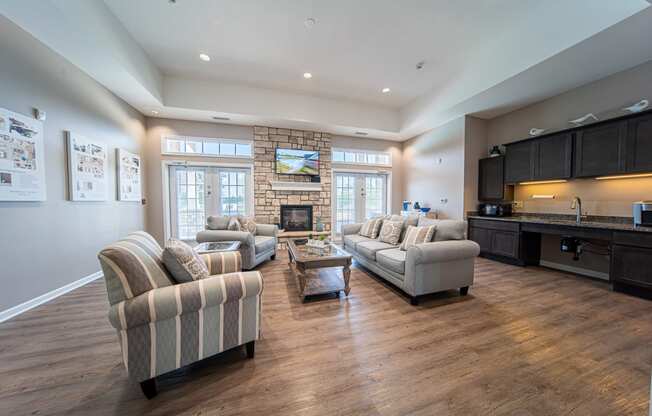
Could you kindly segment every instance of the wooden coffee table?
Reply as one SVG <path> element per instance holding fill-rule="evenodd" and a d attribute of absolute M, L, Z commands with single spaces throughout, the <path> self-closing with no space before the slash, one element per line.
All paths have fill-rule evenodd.
<path fill-rule="evenodd" d="M 350 268 L 352 261 L 352 256 L 339 247 L 331 243 L 323 249 L 316 249 L 300 243 L 297 239 L 289 239 L 287 243 L 289 256 L 289 267 L 296 280 L 300 296 L 303 302 L 309 296 L 331 293 L 337 294 L 341 291 L 348 295 L 350 291 Z"/>

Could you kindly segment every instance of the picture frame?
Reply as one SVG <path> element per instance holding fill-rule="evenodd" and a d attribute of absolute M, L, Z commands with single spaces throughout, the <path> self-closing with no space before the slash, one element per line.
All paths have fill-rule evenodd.
<path fill-rule="evenodd" d="M 76 133 L 68 131 L 66 135 L 68 162 L 68 173 L 69 199 L 72 201 L 107 201 L 108 179 L 108 158 L 107 145 L 98 140 L 89 139 Z"/>
<path fill-rule="evenodd" d="M 142 198 L 142 182 L 141 177 L 142 163 L 139 155 L 117 147 L 116 152 L 117 191 L 118 200 L 126 202 L 140 202 Z"/>

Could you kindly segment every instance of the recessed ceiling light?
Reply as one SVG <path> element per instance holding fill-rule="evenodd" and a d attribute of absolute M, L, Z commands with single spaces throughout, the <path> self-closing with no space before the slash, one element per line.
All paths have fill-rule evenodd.
<path fill-rule="evenodd" d="M 214 116 L 213 119 L 215 120 L 224 121 L 228 121 L 231 119 L 227 117 Z"/>
<path fill-rule="evenodd" d="M 199 58 L 203 61 L 207 62 L 210 61 L 211 57 L 206 54 L 202 53 L 199 56 Z"/>
<path fill-rule="evenodd" d="M 151 110 L 151 113 L 154 115 L 158 115 L 159 113 L 159 112 L 155 110 Z"/>
<path fill-rule="evenodd" d="M 307 72 L 303 74 L 303 77 L 306 79 L 310 79 L 312 78 L 312 74 L 308 72 Z"/>
<path fill-rule="evenodd" d="M 391 91 L 390 88 L 386 87 L 382 89 L 381 92 L 384 93 L 389 93 Z"/>
<path fill-rule="evenodd" d="M 311 28 L 312 27 L 316 24 L 316 20 L 314 18 L 310 17 L 311 18 L 307 18 L 304 22 L 304 24 L 307 28 Z"/>

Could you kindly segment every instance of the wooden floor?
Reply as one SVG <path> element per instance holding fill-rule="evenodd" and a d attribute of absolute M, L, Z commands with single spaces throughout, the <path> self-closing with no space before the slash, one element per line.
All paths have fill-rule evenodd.
<path fill-rule="evenodd" d="M 255 360 L 247 360 L 242 349 L 233 350 L 162 378 L 159 396 L 148 402 L 126 377 L 116 337 L 106 318 L 108 304 L 101 280 L 0 325 L 0 414 L 8 415 L 398 415 L 647 415 L 652 361 L 652 302 L 609 291 L 608 284 L 540 268 L 519 268 L 481 259 L 476 262 L 476 282 L 466 298 L 453 291 L 426 299 L 417 308 L 378 279 L 356 268 L 352 273 L 352 290 L 348 299 L 329 297 L 301 305 L 282 253 L 277 260 L 262 266 L 265 280 L 262 339 L 257 344 Z"/>

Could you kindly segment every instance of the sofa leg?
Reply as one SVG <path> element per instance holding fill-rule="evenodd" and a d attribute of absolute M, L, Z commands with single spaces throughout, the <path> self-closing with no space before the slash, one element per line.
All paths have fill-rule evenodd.
<path fill-rule="evenodd" d="M 460 288 L 460 293 L 462 296 L 466 296 L 467 295 L 469 290 L 469 286 L 465 286 Z"/>
<path fill-rule="evenodd" d="M 255 354 L 255 341 L 251 341 L 245 344 L 247 356 L 247 358 L 251 359 L 254 358 Z"/>
<path fill-rule="evenodd" d="M 151 378 L 140 383 L 140 386 L 143 393 L 146 397 L 147 399 L 151 399 L 157 395 L 157 389 L 156 382 L 155 378 Z"/>
<path fill-rule="evenodd" d="M 276 254 L 273 254 L 270 258 L 271 261 L 276 260 Z"/>
<path fill-rule="evenodd" d="M 418 296 L 412 296 L 410 299 L 410 304 L 414 306 L 416 306 L 420 303 L 419 302 Z"/>

